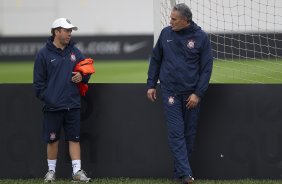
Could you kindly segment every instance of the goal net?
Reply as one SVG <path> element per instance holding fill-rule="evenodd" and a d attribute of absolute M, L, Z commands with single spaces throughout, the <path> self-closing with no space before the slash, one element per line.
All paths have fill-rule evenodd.
<path fill-rule="evenodd" d="M 171 9 L 176 3 L 184 3 L 189 6 L 193 14 L 193 21 L 208 33 L 212 45 L 214 61 L 214 65 L 211 80 L 212 83 L 282 83 L 282 0 L 154 0 L 154 42 L 156 42 L 162 28 L 169 25 Z"/>

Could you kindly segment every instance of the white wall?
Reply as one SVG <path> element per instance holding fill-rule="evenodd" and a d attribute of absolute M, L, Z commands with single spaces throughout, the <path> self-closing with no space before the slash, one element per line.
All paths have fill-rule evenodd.
<path fill-rule="evenodd" d="M 74 25 L 78 26 L 79 31 L 74 34 L 80 35 L 123 34 L 153 34 L 153 0 L 0 0 L 0 36 L 25 36 L 50 35 L 50 27 L 54 19 L 61 17 L 67 17 Z"/>
<path fill-rule="evenodd" d="M 74 33 L 78 35 L 97 35 L 120 34 L 153 34 L 154 30 L 154 18 L 161 18 L 153 15 L 153 1 L 172 1 L 170 0 L 0 0 L 0 36 L 26 36 L 49 35 L 52 22 L 57 18 L 61 17 L 65 17 L 71 20 L 73 24 L 79 27 L 79 31 Z M 282 0 L 215 0 L 176 0 L 176 2 L 185 2 L 191 9 L 193 13 L 193 18 L 206 32 L 282 32 L 282 26 L 281 22 L 282 12 Z"/>

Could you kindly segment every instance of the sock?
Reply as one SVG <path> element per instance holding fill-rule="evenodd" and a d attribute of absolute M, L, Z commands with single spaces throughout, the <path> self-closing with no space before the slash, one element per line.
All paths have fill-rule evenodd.
<path fill-rule="evenodd" d="M 47 159 L 49 170 L 49 171 L 52 170 L 55 172 L 56 165 L 56 161 L 58 160 L 51 160 Z"/>
<path fill-rule="evenodd" d="M 81 170 L 81 160 L 72 160 L 73 173 L 75 174 L 77 171 Z"/>

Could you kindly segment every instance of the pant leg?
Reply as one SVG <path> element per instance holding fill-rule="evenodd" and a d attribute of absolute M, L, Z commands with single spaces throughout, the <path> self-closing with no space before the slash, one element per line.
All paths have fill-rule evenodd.
<path fill-rule="evenodd" d="M 47 143 L 51 143 L 55 142 L 60 139 L 61 125 L 62 127 L 64 116 L 64 111 L 44 111 L 43 114 L 43 126 L 42 133 L 43 131 L 42 137 L 43 135 L 43 140 L 47 142 Z"/>
<path fill-rule="evenodd" d="M 183 105 L 184 119 L 185 133 L 186 149 L 187 147 L 188 161 L 190 158 L 192 153 L 195 140 L 196 136 L 196 131 L 198 120 L 199 113 L 200 109 L 200 102 L 196 107 L 192 109 L 188 109 L 186 106 L 186 100 L 188 96 L 184 94 L 183 99 Z"/>
<path fill-rule="evenodd" d="M 80 140 L 80 109 L 69 109 L 71 110 L 67 110 L 66 113 L 64 121 L 65 141 L 66 140 L 67 141 L 79 142 Z"/>
<path fill-rule="evenodd" d="M 178 96 L 170 93 L 164 90 L 162 90 L 164 110 L 165 112 L 166 118 L 168 134 L 168 141 L 173 157 L 174 163 L 175 177 L 180 178 L 180 177 L 192 175 L 192 172 L 189 163 L 184 132 L 185 132 L 184 119 L 183 109 L 182 96 Z"/>

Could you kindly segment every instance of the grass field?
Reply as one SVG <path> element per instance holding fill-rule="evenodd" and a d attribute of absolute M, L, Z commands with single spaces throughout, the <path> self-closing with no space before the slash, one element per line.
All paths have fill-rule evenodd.
<path fill-rule="evenodd" d="M 264 84 L 273 83 L 282 83 L 282 61 L 215 61 L 214 64 L 213 71 L 211 79 L 211 83 L 266 83 Z M 90 83 L 146 83 L 147 74 L 148 66 L 148 61 L 143 60 L 139 61 L 95 61 L 96 73 L 91 78 Z M 8 62 L 0 61 L 0 83 L 32 83 L 33 67 L 33 61 L 19 62 Z"/>
<path fill-rule="evenodd" d="M 215 61 L 214 64 L 212 76 L 211 81 L 213 83 L 266 83 L 264 84 L 273 83 L 282 83 L 282 60 L 277 60 L 279 61 L 273 60 L 257 61 L 251 60 L 229 60 L 225 61 Z"/>
<path fill-rule="evenodd" d="M 176 182 L 172 180 L 164 179 L 137 179 L 121 178 L 117 178 L 115 179 L 94 179 L 91 183 L 98 184 L 179 184 L 179 182 Z M 282 180 L 258 180 L 246 179 L 244 180 L 197 180 L 193 183 L 198 184 L 281 184 Z M 27 180 L 0 180 L 0 184 L 39 184 L 43 183 L 43 179 L 31 179 Z M 69 180 L 64 180 L 60 179 L 62 180 L 56 180 L 55 184 L 66 184 L 73 183 Z"/>
<path fill-rule="evenodd" d="M 90 83 L 145 83 L 147 75 L 148 63 L 145 61 L 136 61 L 132 62 L 128 61 L 100 61 L 95 63 L 96 72 L 91 78 Z M 29 61 L 24 62 L 0 62 L 0 83 L 32 83 L 33 71 L 33 62 Z"/>

